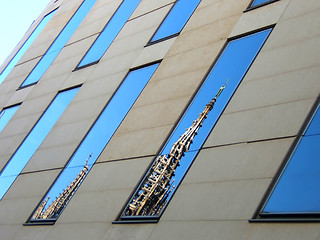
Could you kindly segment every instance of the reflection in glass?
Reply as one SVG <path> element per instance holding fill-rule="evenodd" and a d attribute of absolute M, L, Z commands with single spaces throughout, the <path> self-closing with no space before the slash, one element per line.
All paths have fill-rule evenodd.
<path fill-rule="evenodd" d="M 97 0 L 84 0 L 81 5 L 69 21 L 49 48 L 31 72 L 24 81 L 20 87 L 24 87 L 38 82 L 43 75 L 47 70 L 51 64 L 58 55 L 73 34 L 81 23 L 87 14 L 93 6 Z"/>
<path fill-rule="evenodd" d="M 78 68 L 97 62 L 104 54 L 107 50 L 122 28 L 140 2 L 142 0 L 124 0 L 119 7 L 105 27 L 95 41 L 83 58 L 76 68 Z"/>
<path fill-rule="evenodd" d="M 19 107 L 21 105 L 17 105 L 3 109 L 0 113 L 0 133 L 6 125 L 10 120 Z"/>
<path fill-rule="evenodd" d="M 144 194 L 144 189 L 148 189 L 152 187 L 150 183 L 145 179 L 152 175 L 150 172 L 159 171 L 156 166 L 158 164 L 152 164 L 146 175 L 124 209 L 120 218 L 128 220 L 148 216 L 147 220 L 151 217 L 158 218 L 165 208 L 165 206 L 170 200 L 177 188 L 173 186 L 179 185 L 211 130 L 218 120 L 221 114 L 249 68 L 265 41 L 272 29 L 269 29 L 233 40 L 229 42 L 198 92 L 163 149 L 160 154 L 160 162 L 166 156 L 170 156 L 176 147 L 176 143 L 180 136 L 187 134 L 189 127 L 193 125 L 201 112 L 224 84 L 227 79 L 229 80 L 227 85 L 215 103 L 214 107 L 207 116 L 203 123 L 202 127 L 198 129 L 197 133 L 189 147 L 189 151 L 184 154 L 175 170 L 174 175 L 170 174 L 171 178 L 169 184 L 170 188 L 166 189 L 165 204 L 162 199 L 158 199 L 154 196 L 153 199 L 159 200 L 159 203 L 164 205 L 160 207 L 154 206 L 155 211 L 144 210 L 138 211 L 133 211 L 136 205 L 140 205 L 135 202 L 140 201 L 139 195 Z M 159 161 L 159 155 L 155 160 L 155 162 Z M 165 177 L 169 177 L 169 174 L 164 174 Z"/>
<path fill-rule="evenodd" d="M 78 87 L 73 89 L 61 92 L 58 94 L 32 129 L 1 172 L 0 175 L 0 200 L 2 198 L 26 165 L 50 131 L 54 125 L 60 117 L 71 101 L 79 89 Z"/>
<path fill-rule="evenodd" d="M 256 0 L 252 2 L 251 7 L 254 7 L 258 5 L 272 1 L 273 0 Z"/>
<path fill-rule="evenodd" d="M 201 0 L 178 0 L 175 4 L 154 35 L 151 40 L 151 42 L 154 42 L 164 38 L 178 34 L 182 29 L 196 8 Z"/>
<path fill-rule="evenodd" d="M 264 207 L 262 213 L 267 214 L 281 214 L 285 213 L 290 214 L 297 214 L 320 213 L 320 194 L 319 190 L 320 176 L 319 172 L 320 168 L 320 163 L 319 159 L 320 153 L 320 112 L 319 107 L 309 125 L 309 126 L 301 138 L 300 141 L 292 154 L 290 159 L 282 173 L 267 202 Z"/>
<path fill-rule="evenodd" d="M 33 42 L 52 17 L 57 9 L 55 9 L 44 17 L 32 33 L 19 50 L 11 60 L 4 70 L 1 72 L 0 77 L 0 84 L 1 84 L 21 58 Z"/>
<path fill-rule="evenodd" d="M 45 219 L 54 221 L 60 214 L 81 183 L 85 175 L 91 168 L 113 135 L 151 77 L 159 64 L 148 65 L 149 66 L 130 71 L 121 85 L 106 107 L 96 121 L 74 154 L 69 161 L 69 162 L 57 179 L 54 184 L 43 199 L 34 213 L 30 221 L 36 220 L 40 221 Z M 79 173 L 83 175 L 80 179 L 76 180 Z M 56 198 L 60 198 L 61 202 L 54 202 Z M 66 193 L 65 189 L 72 189 Z M 46 214 L 49 210 L 51 214 Z M 77 182 L 77 186 L 75 186 L 75 181 Z M 54 211 L 50 210 L 54 208 Z"/>

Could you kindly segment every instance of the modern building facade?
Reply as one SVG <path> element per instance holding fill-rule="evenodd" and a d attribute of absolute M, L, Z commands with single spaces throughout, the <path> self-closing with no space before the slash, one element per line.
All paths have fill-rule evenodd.
<path fill-rule="evenodd" d="M 147 240 L 152 239 L 260 239 L 320 239 L 320 196 L 317 192 L 320 181 L 320 166 L 318 162 L 320 137 L 320 115 L 318 111 L 320 87 L 320 2 L 314 0 L 53 0 L 47 6 L 0 68 L 0 239 L 13 240 L 90 239 L 94 240 L 125 239 Z"/>

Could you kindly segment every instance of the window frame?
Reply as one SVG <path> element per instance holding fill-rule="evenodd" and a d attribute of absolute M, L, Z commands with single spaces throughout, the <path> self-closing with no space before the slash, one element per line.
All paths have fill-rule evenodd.
<path fill-rule="evenodd" d="M 5 82 L 5 80 L 10 73 L 13 68 L 18 64 L 19 64 L 20 59 L 21 59 L 32 44 L 38 37 L 39 35 L 51 19 L 57 10 L 58 10 L 59 6 L 58 6 L 43 16 L 41 20 L 33 30 L 27 38 L 20 47 L 15 53 L 14 55 L 6 65 L 0 73 L 0 86 L 4 80 Z M 5 77 L 1 80 L 1 75 L 4 74 L 5 74 L 5 72 L 11 63 L 19 53 L 24 47 L 25 45 L 29 40 L 35 32 L 45 18 L 51 14 L 53 14 L 47 23 L 46 23 L 38 34 L 30 44 L 25 51 L 16 62 L 12 68 L 7 71 L 9 71 Z"/>
<path fill-rule="evenodd" d="M 170 9 L 167 13 L 165 17 L 164 17 L 154 33 L 153 34 L 146 45 L 145 46 L 145 47 L 156 44 L 160 42 L 165 41 L 169 39 L 174 38 L 180 35 L 180 34 L 186 25 L 189 21 L 192 16 L 200 4 L 202 0 L 200 0 L 196 7 L 194 9 L 189 17 L 185 22 L 180 31 L 162 38 L 152 41 L 153 38 L 156 34 L 169 15 L 173 9 L 178 0 L 176 0 L 173 4 L 171 3 L 166 5 L 167 7 L 168 5 L 172 4 L 172 5 Z"/>
<path fill-rule="evenodd" d="M 262 212 L 264 207 L 267 203 L 277 184 L 295 152 L 306 131 L 311 123 L 315 114 L 320 108 L 320 94 L 319 94 L 307 115 L 296 136 L 292 136 L 295 138 L 290 146 L 275 175 L 271 181 L 269 185 L 253 215 L 248 221 L 253 223 L 258 222 L 295 222 L 299 223 L 304 222 L 320 222 L 320 213 L 270 213 L 270 214 Z"/>
<path fill-rule="evenodd" d="M 244 12 L 245 12 L 256 9 L 257 8 L 263 7 L 263 6 L 271 4 L 275 2 L 279 1 L 281 0 L 268 0 L 264 2 L 253 6 L 253 4 L 255 0 L 251 0 L 251 1 L 247 8 Z"/>
<path fill-rule="evenodd" d="M 106 53 L 121 31 L 124 27 L 126 23 L 127 23 L 134 12 L 140 4 L 141 2 L 141 0 L 139 2 L 135 9 L 133 11 L 118 32 L 102 55 L 99 59 L 90 63 L 80 66 L 79 66 L 80 64 L 84 59 L 95 44 L 100 36 L 105 30 L 110 22 L 122 5 L 126 0 L 122 0 L 120 4 L 119 4 L 117 8 L 104 26 L 100 33 L 98 35 L 85 53 L 76 66 L 73 70 L 73 72 L 76 71 L 89 67 L 98 63 L 99 63 L 102 58 Z"/>
<path fill-rule="evenodd" d="M 2 108 L 0 112 L 1 115 L 1 112 L 6 111 L 4 110 L 12 108 L 14 107 L 18 107 L 15 112 L 3 128 L 3 129 L 0 129 L 0 133 L 1 133 L 6 126 L 7 125 L 18 110 L 22 103 L 23 102 L 18 103 L 5 107 Z M 1 120 L 1 116 L 2 117 L 0 114 L 0 121 Z"/>
<path fill-rule="evenodd" d="M 37 127 L 39 123 L 46 114 L 59 95 L 61 93 L 76 89 L 76 88 L 80 89 L 82 85 L 77 85 L 61 90 L 59 90 L 51 100 L 44 111 L 42 112 L 40 116 L 36 121 L 28 132 L 23 139 L 19 144 L 19 145 L 12 154 L 8 160 L 5 164 L 0 170 L 0 178 L 2 174 L 6 169 L 9 164 L 10 165 L 11 161 L 14 161 L 14 158 L 17 153 L 19 153 L 21 147 L 23 147 L 25 143 L 33 132 Z M 2 196 L 0 192 L 0 201 L 3 199 L 12 186 L 16 180 L 21 174 L 26 165 L 30 162 L 31 159 L 39 148 L 40 146 L 50 133 L 65 111 L 69 106 L 77 94 L 78 90 L 70 101 L 65 107 L 65 108 L 52 126 L 46 135 L 35 149 L 31 156 L 30 157 L 26 162 L 21 170 L 16 173 L 18 173 L 17 175 L 10 185 L 5 191 Z"/>
<path fill-rule="evenodd" d="M 146 84 L 135 99 L 132 105 L 124 116 L 116 129 L 113 133 L 109 140 L 106 144 L 94 163 L 87 165 L 92 165 L 85 176 L 84 175 L 83 182 L 87 176 L 90 172 L 93 167 L 97 164 L 98 159 L 122 123 L 145 88 L 151 79 L 158 68 L 162 61 L 163 60 L 158 60 L 152 62 L 131 68 L 127 72 L 120 82 L 119 84 L 102 109 L 99 113 L 94 121 L 86 132 L 84 136 L 74 150 L 71 155 L 68 159 L 58 175 L 49 187 L 39 202 L 35 207 L 26 221 L 23 225 L 24 226 L 50 225 L 54 225 L 61 215 L 67 206 L 68 206 L 69 202 L 67 204 L 62 210 L 58 217 L 54 219 L 53 218 L 47 219 L 32 219 L 34 214 L 44 199 L 54 186 L 56 182 L 60 177 L 62 175 L 63 171 L 67 167 L 82 144 L 95 126 L 95 124 L 99 121 L 100 117 L 104 112 L 113 98 L 126 80 L 130 73 L 137 70 L 154 65 L 158 64 L 158 66 L 155 70 L 151 75 Z M 68 200 L 71 201 L 74 195 Z M 78 189 L 73 193 L 75 194 Z M 81 188 L 81 183 L 80 186 Z"/>
<path fill-rule="evenodd" d="M 203 147 L 205 143 L 208 138 L 224 112 L 240 85 L 243 80 L 268 39 L 270 36 L 276 24 L 272 24 L 264 27 L 235 36 L 231 37 L 227 39 L 219 52 L 205 74 L 189 100 L 179 116 L 173 127 L 165 139 L 151 162 L 143 173 L 135 186 L 132 190 L 129 196 L 116 218 L 111 224 L 129 224 L 152 223 L 157 223 L 161 218 L 176 193 L 176 191 L 180 186 L 186 177 L 188 172 L 192 166 Z M 191 164 L 187 167 L 185 172 L 180 181 L 175 187 L 175 191 L 169 199 L 167 203 L 161 211 L 159 215 L 152 216 L 122 216 L 134 195 L 143 183 L 143 181 L 146 175 L 152 167 L 156 159 L 161 153 L 164 149 L 178 126 L 182 120 L 185 114 L 205 82 L 227 47 L 230 42 L 253 34 L 261 32 L 270 28 L 270 32 L 268 35 L 250 64 L 246 70 L 238 85 L 226 103 L 221 113 L 214 124 L 212 125 L 211 129 L 208 134 L 205 138 L 198 151 L 191 162 Z"/>
<path fill-rule="evenodd" d="M 87 16 L 96 3 L 98 1 L 96 0 L 91 0 L 94 1 L 95 1 L 85 15 L 80 21 L 77 26 L 67 40 L 63 46 L 60 46 L 59 50 L 55 49 L 51 49 L 59 39 L 62 35 L 67 27 L 71 26 L 73 19 L 78 13 L 81 14 L 80 12 L 82 7 L 86 4 L 86 1 L 90 2 L 90 0 L 83 0 L 79 5 L 75 11 L 65 24 L 62 29 L 55 38 L 45 52 L 37 62 L 32 69 L 24 79 L 20 85 L 17 90 L 23 89 L 34 85 L 38 83 L 48 70 L 58 56 L 64 48 L 84 20 Z M 40 76 L 38 80 L 29 83 L 25 83 L 41 63 L 43 59 L 47 57 L 50 54 L 58 51 L 57 55 L 55 56 L 51 62 L 46 68 L 42 75 Z"/>

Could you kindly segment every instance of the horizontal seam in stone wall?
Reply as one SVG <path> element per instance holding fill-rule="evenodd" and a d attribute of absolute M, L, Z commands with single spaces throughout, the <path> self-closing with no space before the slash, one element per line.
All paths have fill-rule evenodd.
<path fill-rule="evenodd" d="M 293 100 L 295 101 L 282 102 L 275 104 L 262 106 L 253 108 L 245 109 L 238 111 L 227 112 L 223 113 L 223 115 L 227 115 L 231 114 L 244 112 L 260 109 L 271 107 L 287 104 L 303 101 L 306 101 L 314 99 L 315 100 L 318 96 L 317 94 L 316 96 L 309 98 L 301 99 Z"/>

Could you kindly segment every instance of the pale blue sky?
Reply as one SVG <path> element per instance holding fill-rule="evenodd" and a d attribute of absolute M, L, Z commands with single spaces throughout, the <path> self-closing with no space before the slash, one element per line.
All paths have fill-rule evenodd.
<path fill-rule="evenodd" d="M 0 0 L 1 5 L 0 12 L 0 28 L 1 32 L 0 43 L 0 65 L 1 65 L 21 39 L 32 23 L 39 15 L 46 6 L 51 0 Z"/>

